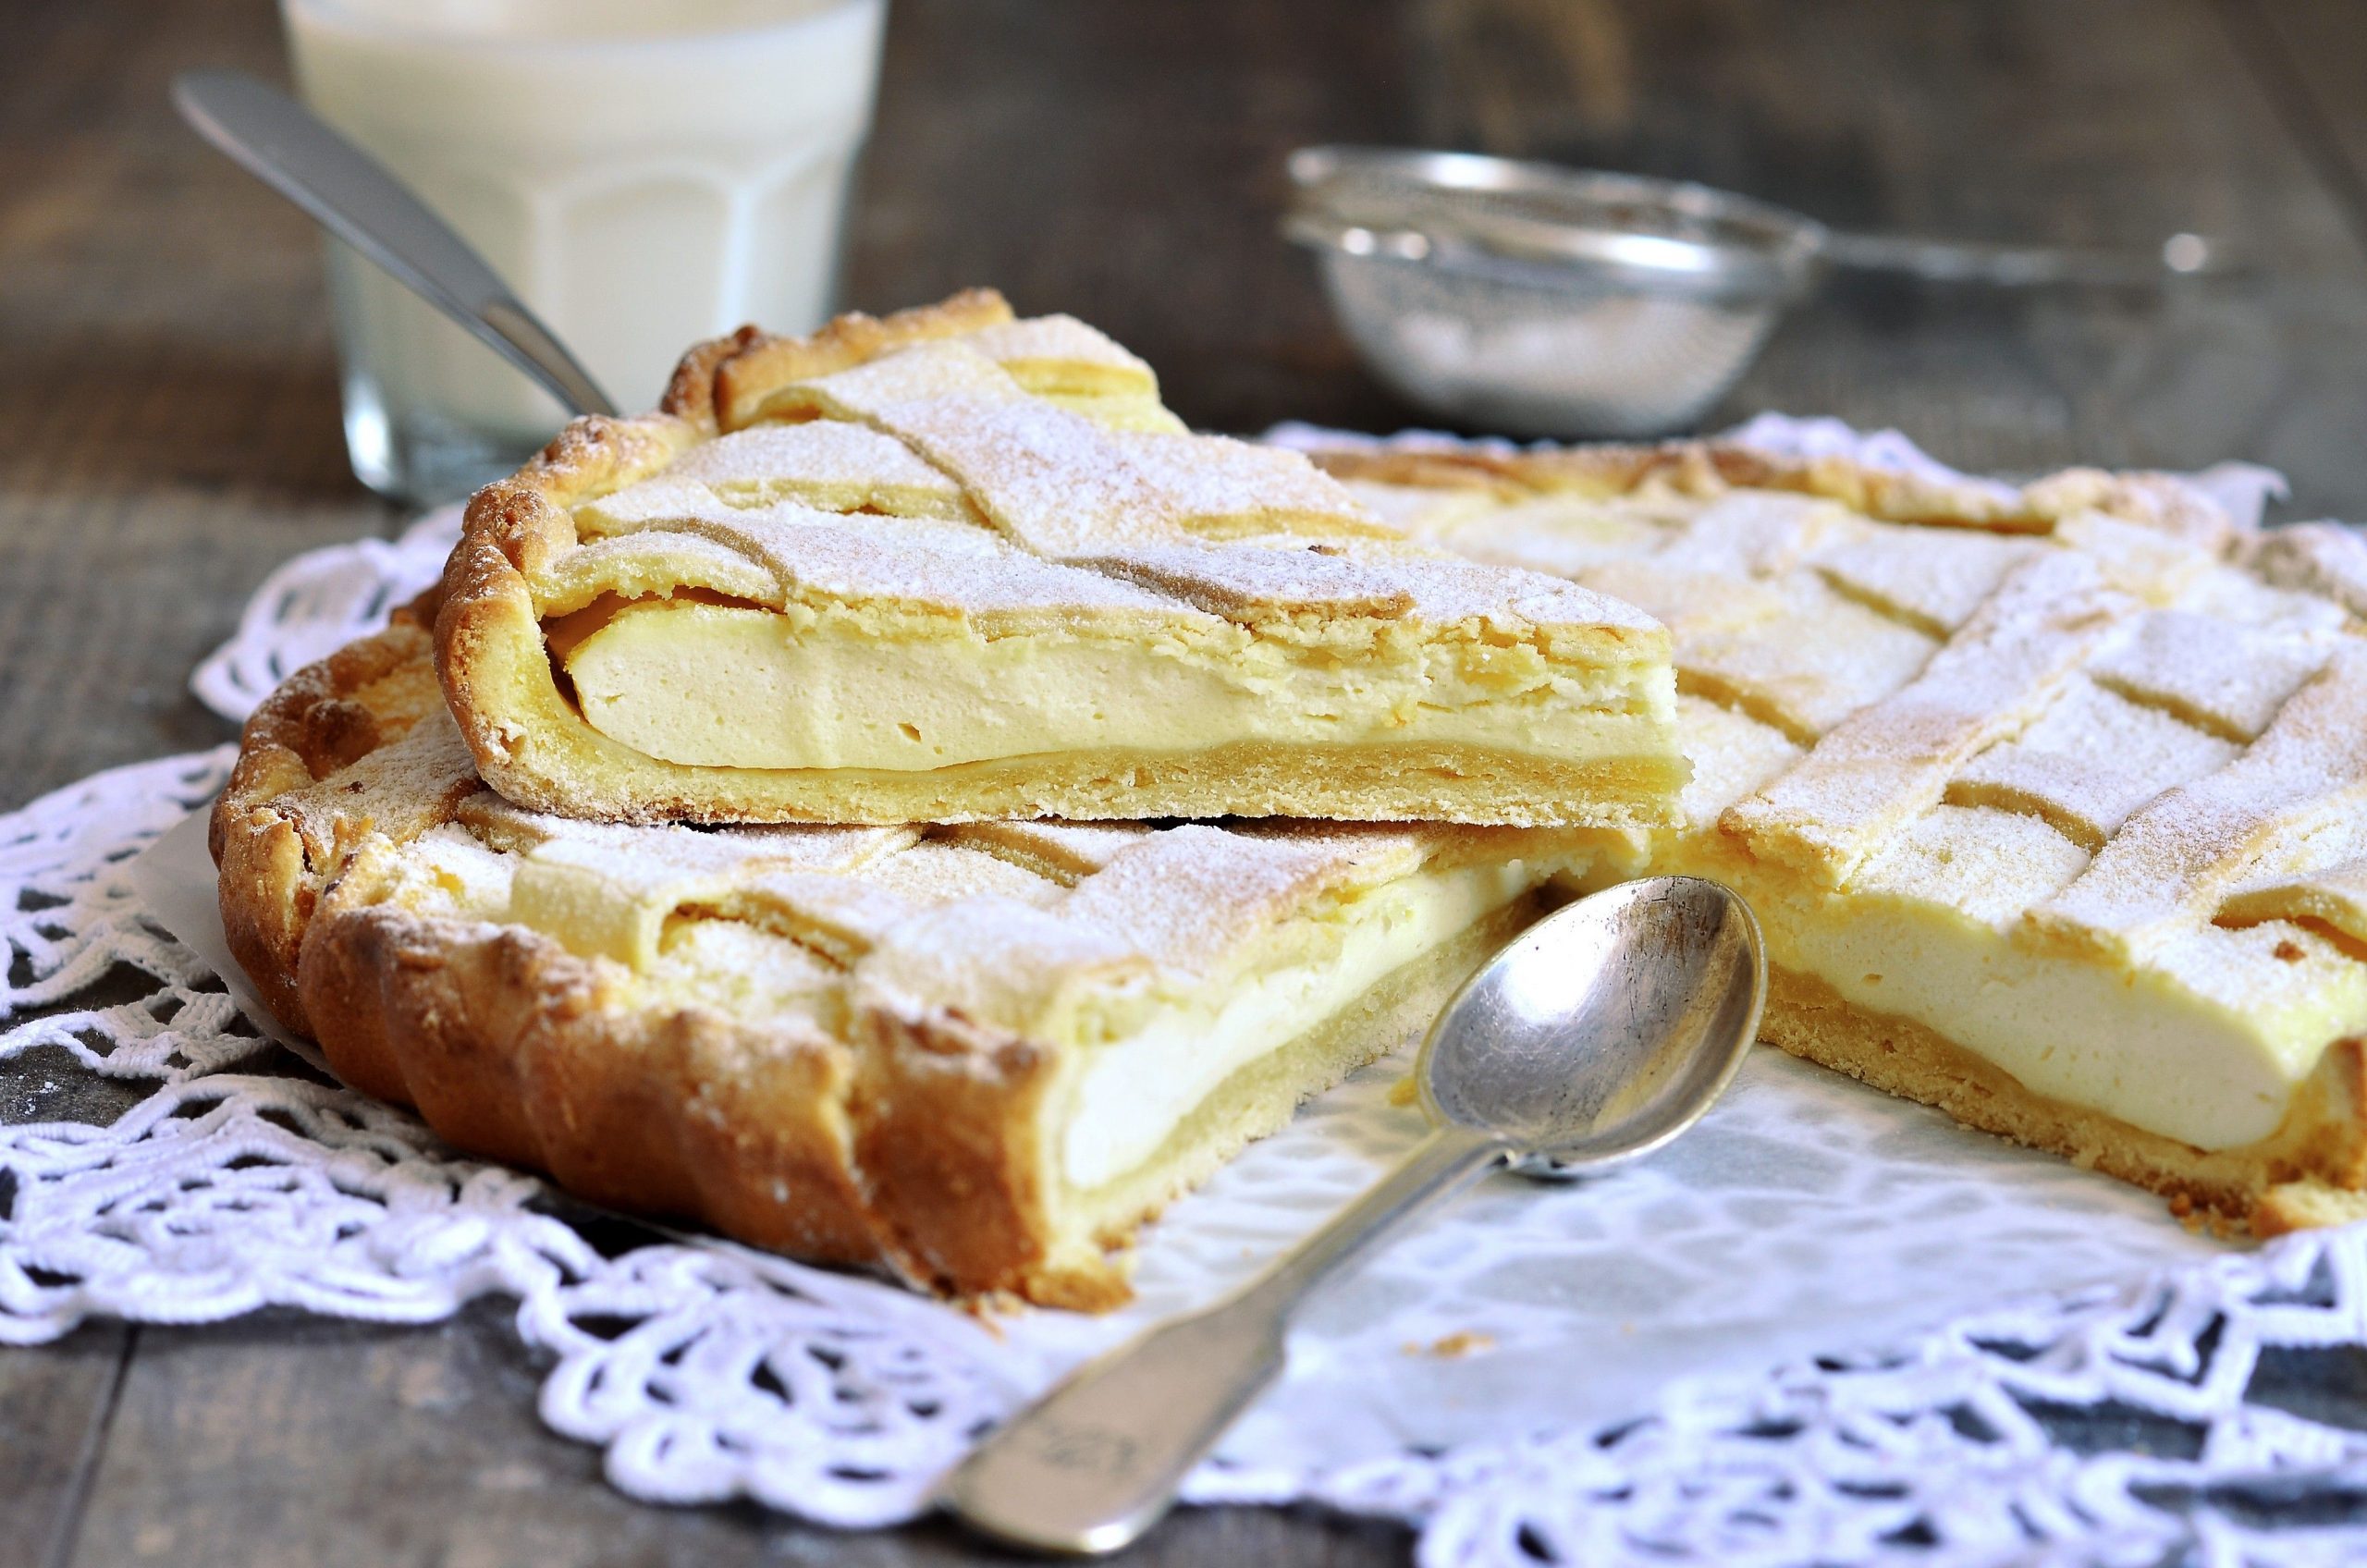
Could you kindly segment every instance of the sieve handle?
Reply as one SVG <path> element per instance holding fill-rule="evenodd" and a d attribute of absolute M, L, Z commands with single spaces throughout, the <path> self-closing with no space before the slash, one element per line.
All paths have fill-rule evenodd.
<path fill-rule="evenodd" d="M 2184 231 L 2171 236 L 2154 251 L 1994 244 L 1898 236 L 1829 233 L 1821 253 L 1831 263 L 1856 270 L 1902 274 L 1934 281 L 2012 287 L 2063 285 L 2145 286 L 2184 276 L 2226 276 L 2244 270 L 2244 263 L 2226 243 Z"/>

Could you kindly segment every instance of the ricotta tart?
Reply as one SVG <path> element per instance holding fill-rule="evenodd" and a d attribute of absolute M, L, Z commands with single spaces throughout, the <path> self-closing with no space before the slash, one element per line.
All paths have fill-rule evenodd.
<path fill-rule="evenodd" d="M 1037 816 L 1091 819 L 1236 815 L 1490 824 L 1633 826 L 1669 822 L 1682 780 L 1666 632 L 1642 611 L 1560 577 L 1467 559 L 1409 539 L 1296 453 L 1186 433 L 1159 403 L 1150 368 L 1099 333 L 1066 316 L 1014 321 L 1000 297 L 981 291 L 882 320 L 848 316 L 807 339 L 742 336 L 694 350 L 656 415 L 579 422 L 516 477 L 479 493 L 450 565 L 437 651 L 444 687 L 484 781 L 521 805 L 613 821 L 897 823 Z"/>
<path fill-rule="evenodd" d="M 1673 631 L 1684 742 L 1694 767 L 1680 827 L 1631 835 L 1597 876 L 1679 871 L 1719 878 L 1745 893 L 1763 925 L 1773 986 L 1762 1034 L 1787 1050 L 2263 1231 L 2367 1214 L 2367 543 L 2333 524 L 2243 532 L 2193 490 L 2168 477 L 2073 472 L 2025 487 L 1900 475 L 1838 461 L 1793 462 L 1737 448 L 1679 446 L 1494 458 L 1456 451 L 1335 452 L 1326 467 L 1410 532 L 1483 560 L 1553 572 L 1645 606 Z"/>
<path fill-rule="evenodd" d="M 1461 981 L 1590 862 L 1591 847 L 1554 830 L 1276 821 L 1223 826 L 1014 822 L 918 827 L 800 825 L 716 828 L 585 822 L 521 808 L 485 788 L 434 687 L 423 617 L 416 613 L 291 680 L 253 718 L 213 829 L 231 947 L 284 1023 L 318 1039 L 337 1073 L 363 1091 L 412 1106 L 458 1147 L 544 1170 L 593 1202 L 696 1217 L 738 1238 L 823 1262 L 885 1264 L 926 1289 L 1097 1310 L 1124 1300 L 1124 1251 L 1139 1222 L 1320 1088 L 1423 1028 Z"/>

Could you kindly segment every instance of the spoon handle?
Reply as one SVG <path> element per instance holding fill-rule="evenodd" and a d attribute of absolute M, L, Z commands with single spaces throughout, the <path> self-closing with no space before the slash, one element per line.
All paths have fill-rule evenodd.
<path fill-rule="evenodd" d="M 296 102 L 257 80 L 231 70 L 200 70 L 176 77 L 172 98 L 185 119 L 211 143 L 300 207 L 330 231 L 451 317 L 553 394 L 571 413 L 614 414 L 614 407 L 592 377 L 465 241 L 373 158 Z"/>
<path fill-rule="evenodd" d="M 1184 1479 L 1245 1407 L 1283 1370 L 1283 1334 L 1292 1313 L 1316 1287 L 1368 1252 L 1411 1215 L 1505 1158 L 1507 1145 L 1491 1135 L 1450 1126 L 1434 1129 L 1389 1175 L 1244 1288 L 1209 1306 L 1170 1321 L 1089 1363 L 991 1435 L 945 1482 L 938 1501 L 971 1525 L 1005 1542 L 1037 1550 L 1096 1554 L 1116 1550 L 1136 1538 L 1166 1512 Z"/>

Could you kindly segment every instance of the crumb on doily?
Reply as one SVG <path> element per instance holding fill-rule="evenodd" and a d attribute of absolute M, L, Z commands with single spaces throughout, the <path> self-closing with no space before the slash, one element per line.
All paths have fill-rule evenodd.
<path fill-rule="evenodd" d="M 1484 1331 L 1466 1329 L 1446 1334 L 1426 1345 L 1417 1341 L 1407 1341 L 1403 1347 L 1404 1354 L 1423 1355 L 1443 1359 L 1453 1359 L 1491 1350 L 1497 1343 L 1494 1336 Z"/>

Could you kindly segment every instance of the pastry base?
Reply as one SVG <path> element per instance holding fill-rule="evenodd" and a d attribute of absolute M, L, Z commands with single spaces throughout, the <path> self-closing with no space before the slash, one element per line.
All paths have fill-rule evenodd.
<path fill-rule="evenodd" d="M 1568 765 L 1469 745 L 1302 746 L 1257 741 L 1184 752 L 1104 751 L 989 759 L 920 772 L 854 768 L 782 770 L 683 766 L 630 753 L 631 763 L 604 755 L 589 769 L 547 767 L 548 748 L 531 738 L 512 747 L 498 775 L 501 793 L 529 808 L 607 820 L 692 823 L 805 822 L 890 826 L 910 822 L 954 823 L 1037 817 L 1080 820 L 1136 820 L 1146 799 L 1159 802 L 1161 816 L 1275 815 L 1370 821 L 1448 821 L 1531 827 L 1648 827 L 1666 824 L 1686 767 L 1674 757 L 1632 756 Z"/>

